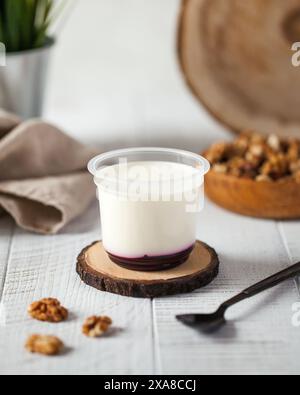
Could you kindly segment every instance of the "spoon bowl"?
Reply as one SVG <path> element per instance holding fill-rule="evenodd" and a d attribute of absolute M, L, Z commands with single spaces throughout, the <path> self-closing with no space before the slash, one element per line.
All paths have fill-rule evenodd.
<path fill-rule="evenodd" d="M 197 329 L 203 332 L 211 333 L 219 330 L 222 326 L 226 324 L 226 321 L 224 313 L 220 308 L 217 312 L 210 314 L 185 314 L 176 316 L 177 320 L 186 325 Z"/>

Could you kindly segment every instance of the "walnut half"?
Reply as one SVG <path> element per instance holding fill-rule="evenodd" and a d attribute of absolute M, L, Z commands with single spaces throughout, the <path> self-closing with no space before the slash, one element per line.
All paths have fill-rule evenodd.
<path fill-rule="evenodd" d="M 88 318 L 87 318 L 83 325 L 82 330 L 82 331 L 85 336 L 94 338 L 102 336 L 105 332 L 107 332 L 111 325 L 112 325 L 112 321 L 111 318 L 104 316 L 93 316 Z"/>
<path fill-rule="evenodd" d="M 68 316 L 68 312 L 61 304 L 57 299 L 46 298 L 39 301 L 33 303 L 29 306 L 28 311 L 29 315 L 34 319 L 45 322 L 57 323 L 66 320 Z"/>
<path fill-rule="evenodd" d="M 58 355 L 64 347 L 64 345 L 62 341 L 58 338 L 54 336 L 51 336 L 34 334 L 29 337 L 25 345 L 25 347 L 28 351 L 32 353 L 36 353 L 48 356 L 51 356 Z"/>

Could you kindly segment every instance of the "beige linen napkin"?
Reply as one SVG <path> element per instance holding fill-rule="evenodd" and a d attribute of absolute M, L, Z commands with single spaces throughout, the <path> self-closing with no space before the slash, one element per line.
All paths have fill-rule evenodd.
<path fill-rule="evenodd" d="M 79 143 L 52 125 L 36 120 L 21 122 L 13 115 L 0 111 L 0 208 L 10 214 L 21 228 L 35 232 L 45 234 L 55 234 L 73 219 L 84 212 L 95 197 L 95 188 L 91 177 L 86 170 L 87 163 L 97 152 Z"/>

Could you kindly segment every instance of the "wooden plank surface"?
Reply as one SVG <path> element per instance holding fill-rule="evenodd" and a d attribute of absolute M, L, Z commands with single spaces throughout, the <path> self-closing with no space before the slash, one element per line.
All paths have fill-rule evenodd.
<path fill-rule="evenodd" d="M 291 264 L 294 264 L 300 261 L 300 242 L 299 244 L 300 236 L 300 226 L 299 221 L 287 221 L 285 222 L 280 222 L 277 224 L 285 248 L 289 257 Z M 300 277 L 296 279 L 296 283 L 300 294 Z"/>
<path fill-rule="evenodd" d="M 1 216 L 0 219 L 0 300 L 1 302 L 1 297 L 3 290 L 7 269 L 7 264 L 13 237 L 15 226 L 13 222 L 9 217 L 5 216 Z"/>
<path fill-rule="evenodd" d="M 290 281 L 272 290 L 238 305 L 228 311 L 228 326 L 214 336 L 206 336 L 183 326 L 175 320 L 175 315 L 188 312 L 212 312 L 224 301 L 248 286 L 288 266 L 290 263 L 275 222 L 245 218 L 231 214 L 209 204 L 204 212 L 200 221 L 200 235 L 202 239 L 215 247 L 221 257 L 221 273 L 214 283 L 204 289 L 189 295 L 170 298 L 157 299 L 154 303 L 156 343 L 159 373 L 196 374 L 265 374 L 300 373 L 299 351 L 300 347 L 299 328 L 293 327 L 291 323 L 293 303 L 300 300 L 294 282 Z M 300 234 L 300 227 L 298 223 L 295 228 Z"/>
<path fill-rule="evenodd" d="M 228 213 L 208 203 L 199 221 L 199 237 L 216 248 L 220 255 L 222 272 L 216 281 L 204 289 L 191 294 L 175 297 L 156 299 L 151 306 L 151 301 L 125 298 L 99 292 L 82 284 L 75 273 L 75 258 L 83 246 L 100 237 L 97 205 L 93 206 L 84 217 L 73 223 L 62 233 L 56 236 L 37 236 L 16 229 L 12 244 L 9 241 L 6 225 L 0 239 L 3 244 L 6 238 L 6 254 L 1 262 L 9 258 L 2 301 L 6 312 L 6 325 L 0 328 L 0 354 L 7 357 L 0 359 L 0 372 L 8 374 L 14 373 L 23 374 L 107 374 L 111 373 L 134 374 L 140 373 L 185 374 L 267 373 L 274 374 L 287 373 L 292 374 L 300 371 L 298 355 L 300 351 L 299 330 L 291 325 L 292 304 L 299 301 L 299 294 L 292 281 L 253 299 L 242 303 L 228 312 L 229 323 L 227 327 L 217 335 L 208 337 L 183 326 L 175 320 L 175 314 L 191 311 L 212 311 L 223 301 L 247 286 L 289 265 L 292 261 L 285 250 L 288 245 L 291 256 L 299 256 L 296 235 L 300 228 L 298 223 L 286 223 L 280 233 L 276 222 L 250 219 Z M 38 323 L 28 318 L 26 310 L 29 303 L 44 296 L 58 297 L 71 311 L 70 321 L 59 326 Z M 52 359 L 28 355 L 23 349 L 23 344 L 28 334 L 36 332 L 58 334 L 66 343 L 70 350 L 61 357 Z M 94 341 L 86 339 L 81 335 L 81 324 L 86 316 L 95 313 L 111 315 L 115 323 L 115 333 L 111 337 Z M 286 235 L 285 245 L 281 235 Z"/>
<path fill-rule="evenodd" d="M 151 312 L 151 301 L 126 298 L 99 292 L 82 284 L 75 272 L 76 256 L 81 249 L 92 241 L 100 238 L 98 209 L 95 205 L 83 218 L 72 225 L 61 234 L 56 236 L 36 236 L 17 229 L 9 259 L 2 301 L 6 312 L 6 325 L 0 329 L 0 355 L 6 358 L 0 358 L 0 373 L 5 374 L 82 374 L 115 374 L 152 373 L 153 363 Z M 28 318 L 26 311 L 29 303 L 43 297 L 56 297 L 71 310 L 70 321 L 58 325 L 39 323 Z M 47 333 L 57 335 L 63 339 L 69 349 L 65 355 L 51 359 L 28 354 L 23 347 L 26 337 L 33 333 Z M 111 316 L 114 322 L 114 333 L 105 339 L 95 340 L 88 339 L 81 335 L 81 324 L 86 317 L 95 314 L 103 314 Z"/>

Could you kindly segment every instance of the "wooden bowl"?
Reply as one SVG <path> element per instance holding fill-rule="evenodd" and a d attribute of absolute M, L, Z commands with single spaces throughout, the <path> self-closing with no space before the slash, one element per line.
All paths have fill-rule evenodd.
<path fill-rule="evenodd" d="M 262 218 L 279 220 L 296 219 L 300 219 L 300 184 L 292 179 L 284 179 L 274 182 L 260 182 L 252 180 L 239 178 L 229 175 L 222 174 L 212 171 L 207 174 L 205 187 L 207 196 L 218 205 L 233 212 L 248 216 Z"/>
<path fill-rule="evenodd" d="M 219 121 L 235 132 L 248 129 L 268 134 L 274 133 L 284 136 L 300 136 L 300 68 L 293 65 L 292 58 L 297 53 L 292 51 L 292 43 L 300 41 L 300 0 L 183 0 L 180 21 L 178 39 L 179 61 L 188 85 L 200 103 Z"/>

